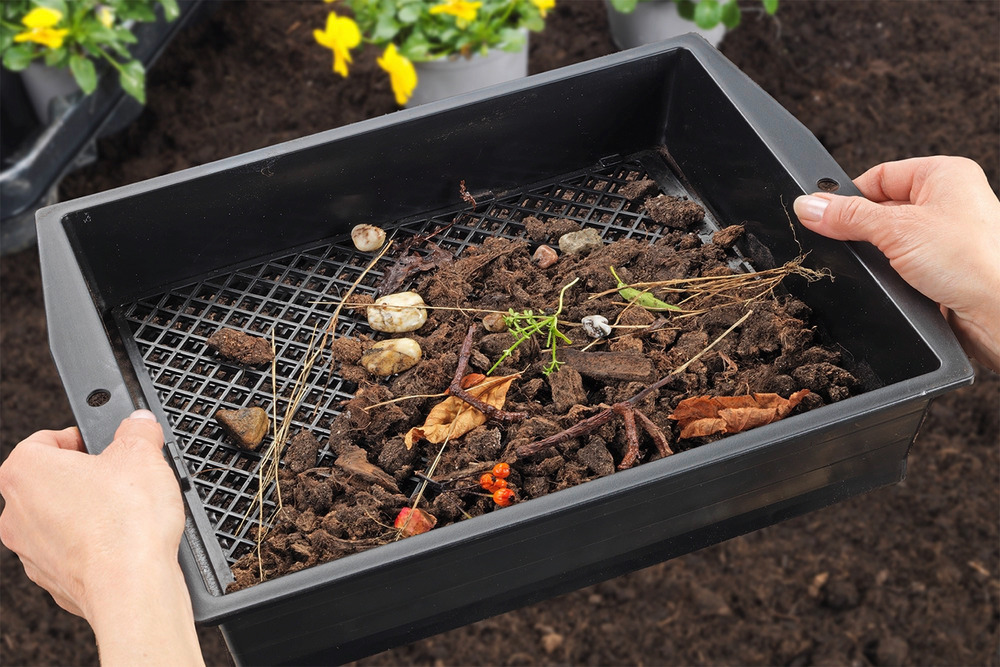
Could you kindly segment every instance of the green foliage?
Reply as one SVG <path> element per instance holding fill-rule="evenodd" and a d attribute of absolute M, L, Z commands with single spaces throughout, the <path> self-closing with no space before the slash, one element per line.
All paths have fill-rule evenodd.
<path fill-rule="evenodd" d="M 0 15 L 0 50 L 3 66 L 12 71 L 24 70 L 34 59 L 55 67 L 68 67 L 82 91 L 88 95 L 97 88 L 99 73 L 94 61 L 103 60 L 117 71 L 122 89 L 141 103 L 145 104 L 145 71 L 142 63 L 132 57 L 128 46 L 138 41 L 126 23 L 152 22 L 157 20 L 156 7 L 160 8 L 166 20 L 171 21 L 179 16 L 180 10 L 177 0 L 3 0 Z M 37 9 L 49 10 L 42 25 L 27 26 L 26 17 Z"/>
<path fill-rule="evenodd" d="M 535 314 L 531 309 L 518 312 L 511 309 L 504 319 L 509 331 L 515 337 L 515 342 L 503 352 L 495 364 L 487 372 L 488 376 L 522 344 L 534 336 L 544 332 L 546 339 L 544 347 L 550 351 L 551 359 L 543 371 L 546 376 L 558 370 L 562 363 L 557 358 L 557 348 L 559 341 L 569 344 L 573 343 L 558 328 L 558 318 L 563 308 L 563 299 L 565 292 L 580 279 L 576 278 L 561 289 L 556 311 L 550 315 Z"/>
<path fill-rule="evenodd" d="M 739 25 L 741 18 L 741 11 L 737 0 L 729 0 L 725 2 L 718 0 L 673 0 L 677 6 L 679 16 L 692 21 L 699 27 L 706 30 L 711 29 L 722 23 L 728 28 L 734 28 Z M 632 13 L 639 2 L 660 0 L 609 0 L 616 11 L 624 13 Z M 767 14 L 772 15 L 777 11 L 779 0 L 761 0 L 763 7 Z"/>
<path fill-rule="evenodd" d="M 628 302 L 633 302 L 642 307 L 648 310 L 656 311 L 671 310 L 677 311 L 682 310 L 678 307 L 658 299 L 651 293 L 647 291 L 641 291 L 635 288 L 630 287 L 620 279 L 612 265 L 610 269 L 613 276 L 617 282 L 617 287 L 619 291 L 619 295 Z"/>
<path fill-rule="evenodd" d="M 477 52 L 486 53 L 490 48 L 516 52 L 524 45 L 525 30 L 538 32 L 544 29 L 546 12 L 555 4 L 548 0 L 481 0 L 475 8 L 464 7 L 454 0 L 340 0 L 335 7 L 349 9 L 362 34 L 364 41 L 383 47 L 393 43 L 401 55 L 414 62 L 433 60 L 455 54 L 467 55 Z"/>

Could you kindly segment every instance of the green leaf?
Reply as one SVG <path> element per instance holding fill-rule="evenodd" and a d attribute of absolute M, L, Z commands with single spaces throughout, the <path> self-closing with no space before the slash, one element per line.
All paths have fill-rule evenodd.
<path fill-rule="evenodd" d="M 695 7 L 695 3 L 691 0 L 676 0 L 678 15 L 687 20 L 694 21 Z"/>
<path fill-rule="evenodd" d="M 727 28 L 732 29 L 737 27 L 741 20 L 741 12 L 737 2 L 737 0 L 729 0 L 731 1 L 722 6 L 721 17 L 722 22 Z"/>
<path fill-rule="evenodd" d="M 176 0 L 159 0 L 164 12 L 164 15 L 167 21 L 173 21 L 179 16 L 180 12 L 179 6 Z"/>
<path fill-rule="evenodd" d="M 122 6 L 116 13 L 119 18 L 123 20 L 128 20 L 130 19 L 142 22 L 153 22 L 157 19 L 155 13 L 148 5 L 142 4 L 132 4 L 134 5 Z"/>
<path fill-rule="evenodd" d="M 695 6 L 694 20 L 697 26 L 705 30 L 713 28 L 719 24 L 721 20 L 721 8 L 717 0 L 702 0 Z"/>
<path fill-rule="evenodd" d="M 536 15 L 525 17 L 524 21 L 521 23 L 521 27 L 525 28 L 533 32 L 542 32 L 545 27 L 545 20 L 540 15 L 536 14 Z"/>
<path fill-rule="evenodd" d="M 397 13 L 397 18 L 404 24 L 415 24 L 420 17 L 420 11 L 419 7 L 416 7 L 412 5 L 405 5 L 400 8 Z"/>
<path fill-rule="evenodd" d="M 30 44 L 21 44 L 7 49 L 3 54 L 3 66 L 12 71 L 20 71 L 26 68 L 30 63 L 34 56 L 34 50 Z"/>
<path fill-rule="evenodd" d="M 395 19 L 392 14 L 384 14 L 379 17 L 371 38 L 376 43 L 381 44 L 392 41 L 399 31 L 400 25 Z"/>
<path fill-rule="evenodd" d="M 123 64 L 120 71 L 120 84 L 125 92 L 144 105 L 146 100 L 145 91 L 145 71 L 143 66 L 139 61 L 133 60 Z"/>
<path fill-rule="evenodd" d="M 775 14 L 778 8 L 779 0 L 762 0 L 765 11 L 770 15 Z"/>
<path fill-rule="evenodd" d="M 520 50 L 524 43 L 525 37 L 523 33 L 519 30 L 514 28 L 504 28 L 500 30 L 500 39 L 499 46 L 502 50 L 509 51 L 516 51 Z"/>
<path fill-rule="evenodd" d="M 44 49 L 44 64 L 50 67 L 63 67 L 67 66 L 67 50 L 63 48 L 54 50 L 50 49 Z"/>
<path fill-rule="evenodd" d="M 84 93 L 89 95 L 96 89 L 97 83 L 96 69 L 92 61 L 87 57 L 75 54 L 70 57 L 69 66 L 72 73 L 78 85 Z"/>
<path fill-rule="evenodd" d="M 611 4 L 615 10 L 624 13 L 632 13 L 637 6 L 638 0 L 610 0 Z"/>
<path fill-rule="evenodd" d="M 113 28 L 113 34 L 115 39 L 123 43 L 132 44 L 137 43 L 138 40 L 135 36 L 129 29 L 122 27 Z"/>
<path fill-rule="evenodd" d="M 403 43 L 399 48 L 400 53 L 412 61 L 415 62 L 426 60 L 430 49 L 430 45 L 423 33 L 415 30 Z"/>

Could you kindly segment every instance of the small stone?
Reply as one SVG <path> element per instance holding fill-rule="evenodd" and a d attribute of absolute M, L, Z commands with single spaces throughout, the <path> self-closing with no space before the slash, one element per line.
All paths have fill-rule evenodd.
<path fill-rule="evenodd" d="M 488 313 L 482 320 L 484 328 L 491 333 L 499 333 L 507 330 L 508 328 L 503 315 L 499 313 Z"/>
<path fill-rule="evenodd" d="M 565 234 L 558 239 L 559 250 L 564 254 L 571 255 L 586 254 L 603 246 L 603 241 L 597 231 L 592 228 L 587 228 L 581 231 Z"/>
<path fill-rule="evenodd" d="M 876 665 L 901 665 L 905 663 L 908 656 L 908 642 L 903 638 L 896 636 L 882 637 L 878 642 L 875 651 Z"/>
<path fill-rule="evenodd" d="M 366 252 L 372 252 L 379 249 L 384 243 L 386 238 L 386 234 L 384 230 L 376 226 L 365 224 L 354 226 L 351 233 L 352 240 L 355 246 L 359 251 Z"/>
<path fill-rule="evenodd" d="M 422 297 L 415 292 L 410 291 L 387 295 L 376 300 L 372 307 L 367 308 L 367 316 L 369 324 L 375 330 L 388 333 L 403 333 L 417 330 L 427 321 L 427 314 Z"/>
<path fill-rule="evenodd" d="M 564 642 L 564 636 L 558 633 L 553 632 L 543 636 L 541 640 L 543 649 L 547 654 L 551 654 L 560 648 Z"/>
<path fill-rule="evenodd" d="M 379 377 L 386 377 L 400 373 L 410 369 L 421 361 L 422 351 L 419 344 L 411 338 L 399 338 L 376 342 L 361 358 L 360 363 L 371 373 Z"/>
<path fill-rule="evenodd" d="M 581 322 L 584 332 L 591 338 L 596 339 L 605 337 L 611 335 L 612 329 L 607 318 L 600 315 L 589 315 L 582 318 Z"/>
<path fill-rule="evenodd" d="M 541 269 L 547 268 L 555 264 L 558 260 L 558 255 L 554 249 L 547 245 L 540 245 L 533 254 L 532 261 Z"/>
<path fill-rule="evenodd" d="M 248 451 L 257 452 L 269 428 L 269 421 L 266 411 L 259 407 L 252 407 L 235 410 L 220 409 L 215 414 L 215 418 L 226 432 L 236 443 L 240 448 Z"/>
<path fill-rule="evenodd" d="M 225 358 L 249 366 L 258 366 L 273 361 L 273 356 L 270 344 L 267 340 L 230 328 L 222 328 L 214 333 L 206 340 L 206 344 Z"/>

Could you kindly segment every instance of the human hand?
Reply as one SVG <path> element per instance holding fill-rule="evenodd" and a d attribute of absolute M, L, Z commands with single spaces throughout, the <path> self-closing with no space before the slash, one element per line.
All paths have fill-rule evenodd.
<path fill-rule="evenodd" d="M 175 476 L 162 454 L 163 434 L 152 412 L 138 411 L 120 424 L 113 442 L 98 456 L 87 455 L 78 429 L 37 432 L 17 445 L 0 468 L 0 491 L 6 502 L 0 521 L 0 540 L 19 556 L 29 578 L 47 590 L 62 608 L 87 619 L 95 630 L 103 663 L 200 662 L 190 600 L 176 556 L 185 522 L 183 503 Z"/>
<path fill-rule="evenodd" d="M 905 281 L 937 303 L 968 354 L 996 371 L 1000 371 L 1000 201 L 991 189 L 981 167 L 966 158 L 936 156 L 885 163 L 870 169 L 853 181 L 866 198 L 820 193 L 798 197 L 793 207 L 802 224 L 813 231 L 835 239 L 867 241 L 878 247 Z"/>

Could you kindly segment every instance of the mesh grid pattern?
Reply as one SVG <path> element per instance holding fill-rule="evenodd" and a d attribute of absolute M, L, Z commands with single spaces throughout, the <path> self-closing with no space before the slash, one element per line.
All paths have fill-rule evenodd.
<path fill-rule="evenodd" d="M 317 302 L 338 301 L 371 262 L 372 255 L 358 252 L 347 237 L 138 300 L 116 310 L 135 343 L 148 373 L 171 424 L 190 478 L 197 489 L 217 539 L 230 565 L 253 547 L 260 454 L 244 452 L 228 442 L 213 416 L 217 410 L 259 406 L 272 413 L 273 394 L 271 368 L 251 369 L 220 359 L 206 347 L 205 340 L 222 326 L 273 339 L 276 351 L 277 414 L 283 415 L 291 389 L 300 374 L 314 333 L 327 325 L 334 306 Z M 597 230 L 607 242 L 630 238 L 653 242 L 664 235 L 664 228 L 638 212 L 642 202 L 628 202 L 618 191 L 629 181 L 648 177 L 651 170 L 664 191 L 676 191 L 680 183 L 663 183 L 672 177 L 657 156 L 645 153 L 620 163 L 570 175 L 481 203 L 479 212 L 466 215 L 433 240 L 456 257 L 490 237 L 525 238 L 525 217 L 568 218 Z M 310 375 L 310 389 L 296 415 L 290 433 L 306 428 L 321 442 L 326 442 L 342 401 L 352 398 L 355 387 L 336 376 L 327 377 L 322 359 Z M 388 225 L 390 237 L 400 243 L 415 235 L 428 234 L 453 222 L 456 210 Z M 360 281 L 355 293 L 374 295 L 384 273 L 395 260 L 386 256 Z M 344 312 L 337 323 L 337 335 L 372 334 L 363 317 Z M 331 466 L 334 458 L 326 446 L 320 451 L 319 466 Z M 275 510 L 274 488 L 265 492 L 265 514 Z"/>

